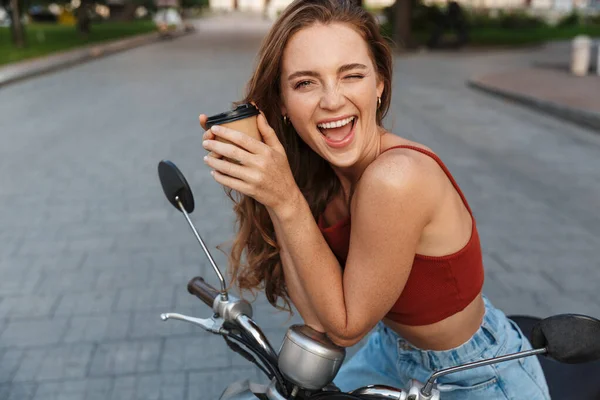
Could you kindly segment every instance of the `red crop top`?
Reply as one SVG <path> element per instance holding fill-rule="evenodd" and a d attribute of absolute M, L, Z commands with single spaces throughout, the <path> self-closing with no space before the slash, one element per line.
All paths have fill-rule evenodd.
<path fill-rule="evenodd" d="M 465 197 L 447 168 L 438 156 L 433 153 L 421 148 L 412 146 L 394 146 L 385 151 L 396 148 L 405 148 L 414 150 L 429 156 L 435 160 L 446 174 L 463 201 L 472 218 L 472 233 L 469 242 L 460 250 L 452 254 L 443 256 L 428 256 L 416 254 L 408 279 L 400 296 L 388 313 L 386 317 L 401 324 L 415 326 L 436 323 L 462 310 L 473 301 L 481 291 L 484 279 L 482 256 L 479 238 L 474 217 Z M 346 262 L 349 249 L 351 218 L 344 219 L 325 229 L 322 215 L 318 221 L 319 227 L 330 247 L 342 265 Z"/>

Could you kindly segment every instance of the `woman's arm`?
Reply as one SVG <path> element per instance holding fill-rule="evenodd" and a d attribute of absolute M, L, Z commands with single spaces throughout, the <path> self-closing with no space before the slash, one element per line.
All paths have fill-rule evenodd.
<path fill-rule="evenodd" d="M 271 211 L 279 244 L 285 247 L 291 262 L 284 265 L 287 286 L 294 302 L 301 298 L 306 312 L 312 311 L 332 340 L 342 346 L 350 346 L 361 340 L 388 311 L 400 295 L 408 278 L 421 233 L 430 219 L 435 202 L 435 193 L 431 192 L 431 185 L 423 185 L 423 164 L 417 159 L 399 154 L 391 154 L 379 157 L 364 173 L 354 195 L 352 210 L 352 225 L 349 254 L 343 275 L 337 260 L 320 232 L 305 200 L 299 196 L 294 196 L 286 206 Z"/>
<path fill-rule="evenodd" d="M 420 158 L 399 151 L 389 152 L 378 157 L 364 172 L 353 197 L 351 213 L 352 223 L 349 252 L 343 275 L 338 261 L 327 244 L 293 178 L 285 152 L 274 131 L 260 114 L 257 121 L 264 143 L 235 130 L 214 126 L 210 131 L 234 143 L 229 144 L 213 140 L 205 140 L 202 145 L 208 150 L 241 162 L 237 164 L 212 157 L 205 158 L 217 182 L 251 197 L 265 205 L 271 214 L 279 245 L 283 248 L 283 265 L 289 292 L 303 317 L 311 321 L 318 320 L 329 337 L 339 345 L 348 346 L 355 344 L 387 313 L 402 292 L 411 268 L 419 239 L 425 226 L 429 223 L 442 185 L 436 184 L 432 167 Z"/>
<path fill-rule="evenodd" d="M 292 258 L 288 250 L 286 242 L 278 239 L 278 244 L 280 248 L 280 255 L 286 284 L 289 296 L 292 302 L 304 321 L 305 324 L 318 331 L 325 332 L 325 330 L 318 318 L 303 290 Z M 270 209 L 269 211 L 277 236 L 282 229 L 278 219 Z"/>

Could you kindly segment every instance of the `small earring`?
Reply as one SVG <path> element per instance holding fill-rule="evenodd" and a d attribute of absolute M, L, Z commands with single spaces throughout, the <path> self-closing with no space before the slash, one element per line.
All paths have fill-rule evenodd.
<path fill-rule="evenodd" d="M 285 116 L 284 114 L 283 119 L 285 125 L 289 125 L 289 120 L 286 114 Z"/>
<path fill-rule="evenodd" d="M 381 106 L 381 97 L 376 98 L 378 99 L 378 103 L 377 108 L 379 109 Z"/>

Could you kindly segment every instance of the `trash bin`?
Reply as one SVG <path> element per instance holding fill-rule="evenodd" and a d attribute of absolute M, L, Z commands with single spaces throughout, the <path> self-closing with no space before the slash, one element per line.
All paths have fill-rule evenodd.
<path fill-rule="evenodd" d="M 583 35 L 579 35 L 574 38 L 572 42 L 572 47 L 571 70 L 572 74 L 579 76 L 583 76 L 587 75 L 590 67 L 590 63 L 592 43 L 590 37 Z"/>

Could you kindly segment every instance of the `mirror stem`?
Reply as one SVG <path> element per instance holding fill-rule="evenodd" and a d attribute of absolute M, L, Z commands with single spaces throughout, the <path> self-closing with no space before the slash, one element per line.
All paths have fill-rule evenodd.
<path fill-rule="evenodd" d="M 478 367 L 502 362 L 521 358 L 534 355 L 541 355 L 547 353 L 547 348 L 542 348 L 540 349 L 536 349 L 528 350 L 516 353 L 479 361 L 469 363 L 437 371 L 432 375 L 421 390 L 421 393 L 428 398 L 431 394 L 435 380 L 440 377 L 449 374 Z"/>
<path fill-rule="evenodd" d="M 178 196 L 176 196 L 175 199 L 180 209 L 184 215 L 188 223 L 201 246 L 203 250 L 208 258 L 211 265 L 215 271 L 219 279 L 221 286 L 221 301 L 228 301 L 228 297 L 226 288 L 225 281 L 220 271 L 214 261 L 204 242 L 198 233 L 194 226 Z"/>

